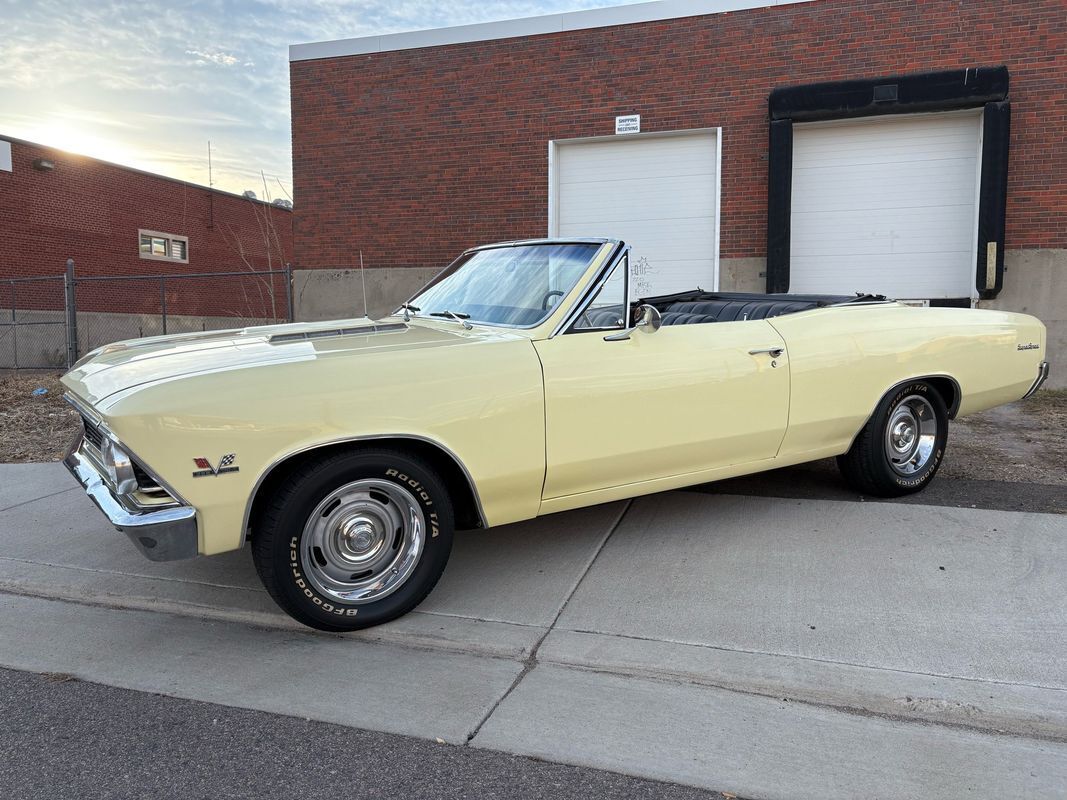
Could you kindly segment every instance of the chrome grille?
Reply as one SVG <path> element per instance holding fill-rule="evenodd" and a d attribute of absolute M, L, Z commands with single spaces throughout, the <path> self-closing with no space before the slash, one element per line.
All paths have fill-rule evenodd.
<path fill-rule="evenodd" d="M 169 494 L 159 485 L 157 481 L 153 478 L 134 460 L 132 464 L 139 490 L 144 493 L 151 496 L 169 496 Z"/>
<path fill-rule="evenodd" d="M 104 474 L 103 451 L 104 432 L 86 416 L 82 415 L 85 443 L 90 447 L 86 450 L 86 454 L 92 462 L 96 463 L 97 468 Z M 139 491 L 150 497 L 157 498 L 170 498 L 169 493 L 137 462 L 133 460 L 132 464 Z"/>
<path fill-rule="evenodd" d="M 91 422 L 88 418 L 83 415 L 82 418 L 83 423 L 85 440 L 99 451 L 102 450 L 103 440 L 103 435 L 99 428 Z"/>

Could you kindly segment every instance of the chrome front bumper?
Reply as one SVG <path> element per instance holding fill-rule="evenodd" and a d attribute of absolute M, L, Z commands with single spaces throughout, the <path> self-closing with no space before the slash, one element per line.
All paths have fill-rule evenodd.
<path fill-rule="evenodd" d="M 1037 392 L 1049 375 L 1049 362 L 1043 360 L 1039 365 L 1037 378 L 1033 384 L 1023 397 L 1022 399 L 1028 398 Z"/>
<path fill-rule="evenodd" d="M 189 558 L 198 555 L 198 534 L 195 507 L 180 506 L 137 512 L 129 510 L 114 496 L 96 467 L 80 451 L 82 439 L 80 435 L 64 459 L 64 464 L 117 530 L 126 534 L 144 556 L 153 561 L 166 561 Z"/>

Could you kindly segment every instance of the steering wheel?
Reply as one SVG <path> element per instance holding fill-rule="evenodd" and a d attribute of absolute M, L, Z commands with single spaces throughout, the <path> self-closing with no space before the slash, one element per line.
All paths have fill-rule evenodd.
<path fill-rule="evenodd" d="M 542 301 L 542 310 L 547 310 L 549 307 L 549 301 L 553 296 L 557 296 L 561 297 L 565 295 L 565 292 L 557 290 L 549 290 L 545 295 Z"/>

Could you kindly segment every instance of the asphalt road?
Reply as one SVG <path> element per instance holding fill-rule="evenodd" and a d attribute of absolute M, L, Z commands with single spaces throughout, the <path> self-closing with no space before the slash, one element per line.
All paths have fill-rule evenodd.
<path fill-rule="evenodd" d="M 4 726 L 0 730 L 0 796 L 6 800 L 37 800 L 181 798 L 187 800 L 298 798 L 431 798 L 438 800 L 466 798 L 634 798 L 688 800 L 723 798 L 719 793 L 500 753 L 264 713 L 86 683 L 66 676 L 0 670 L 0 695 L 3 699 Z"/>
<path fill-rule="evenodd" d="M 922 492 L 895 499 L 866 497 L 849 488 L 838 472 L 832 458 L 820 461 L 701 485 L 682 490 L 714 494 L 803 499 L 820 499 L 851 502 L 871 502 L 993 510 L 1067 514 L 1067 487 L 1029 482 L 1013 482 L 937 477 Z"/>

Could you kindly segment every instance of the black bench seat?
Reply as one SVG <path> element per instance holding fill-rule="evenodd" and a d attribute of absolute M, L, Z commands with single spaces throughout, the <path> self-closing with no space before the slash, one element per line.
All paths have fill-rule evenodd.
<path fill-rule="evenodd" d="M 663 325 L 696 324 L 764 319 L 810 310 L 831 305 L 860 301 L 884 300 L 884 298 L 867 295 L 842 296 L 830 295 L 766 294 L 744 293 L 714 293 L 697 291 L 641 299 L 637 303 L 653 305 L 660 311 Z"/>

